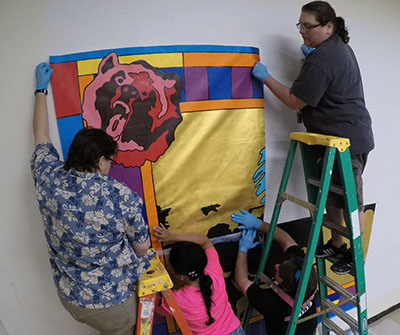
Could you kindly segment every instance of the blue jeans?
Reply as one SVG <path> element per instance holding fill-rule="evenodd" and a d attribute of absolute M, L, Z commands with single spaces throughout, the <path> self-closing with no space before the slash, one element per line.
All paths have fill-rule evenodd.
<path fill-rule="evenodd" d="M 233 331 L 226 335 L 246 335 L 246 334 L 243 328 L 239 325 L 239 327 Z"/>

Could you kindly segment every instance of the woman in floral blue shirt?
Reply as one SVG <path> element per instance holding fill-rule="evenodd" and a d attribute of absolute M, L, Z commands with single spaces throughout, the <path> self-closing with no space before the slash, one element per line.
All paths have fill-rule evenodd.
<path fill-rule="evenodd" d="M 143 202 L 139 196 L 125 185 L 108 176 L 113 157 L 117 150 L 117 143 L 104 131 L 97 129 L 82 129 L 76 134 L 69 150 L 66 162 L 62 162 L 49 137 L 47 104 L 46 100 L 47 88 L 52 71 L 47 63 L 40 63 L 36 70 L 37 89 L 35 93 L 35 105 L 33 125 L 35 144 L 35 148 L 31 161 L 31 167 L 35 184 L 37 198 L 44 223 L 44 230 L 48 246 L 53 276 L 61 302 L 74 318 L 100 331 L 104 335 L 109 334 L 118 335 L 133 334 L 136 318 L 136 295 L 134 291 L 138 277 L 145 272 L 149 265 L 148 259 L 153 255 L 148 249 L 150 245 L 148 227 L 142 215 Z"/>

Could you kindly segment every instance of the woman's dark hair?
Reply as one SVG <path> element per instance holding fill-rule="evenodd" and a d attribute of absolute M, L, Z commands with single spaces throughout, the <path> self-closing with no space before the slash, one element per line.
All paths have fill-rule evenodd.
<path fill-rule="evenodd" d="M 98 165 L 99 160 L 102 156 L 109 158 L 117 152 L 118 146 L 111 136 L 101 129 L 89 128 L 83 128 L 77 132 L 70 146 L 66 160 L 64 164 L 64 169 L 69 170 L 73 168 L 81 172 L 95 172 Z"/>
<path fill-rule="evenodd" d="M 187 242 L 180 242 L 170 250 L 169 261 L 176 273 L 188 276 L 191 281 L 199 279 L 200 289 L 205 305 L 209 319 L 206 323 L 207 326 L 212 324 L 215 320 L 211 315 L 211 305 L 215 303 L 211 300 L 212 289 L 211 291 L 212 280 L 210 276 L 204 274 L 204 269 L 207 264 L 207 257 L 203 248 L 198 244 L 185 241 Z"/>
<path fill-rule="evenodd" d="M 341 17 L 337 17 L 335 11 L 328 2 L 322 1 L 314 1 L 307 4 L 302 7 L 302 12 L 310 12 L 314 14 L 318 22 L 324 27 L 328 22 L 332 22 L 334 25 L 334 29 L 346 45 L 349 41 L 350 37 L 347 29 L 345 26 L 345 20 Z"/>
<path fill-rule="evenodd" d="M 301 274 L 302 267 L 304 259 L 305 258 L 292 254 L 287 258 L 280 264 L 279 271 L 279 275 L 283 281 L 280 285 L 294 298 L 296 293 Z M 305 301 L 313 294 L 316 289 L 317 285 L 317 277 L 316 272 L 314 268 L 312 268 L 311 271 L 307 287 L 305 294 Z"/>

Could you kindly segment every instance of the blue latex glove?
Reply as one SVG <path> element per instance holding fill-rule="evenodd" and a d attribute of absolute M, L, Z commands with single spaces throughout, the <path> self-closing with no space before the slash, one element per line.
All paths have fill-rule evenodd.
<path fill-rule="evenodd" d="M 48 84 L 50 80 L 51 75 L 53 71 L 50 67 L 48 63 L 43 62 L 39 64 L 36 68 L 36 89 L 47 89 Z"/>
<path fill-rule="evenodd" d="M 248 252 L 248 250 L 253 248 L 259 244 L 259 242 L 254 242 L 254 239 L 256 235 L 256 231 L 253 229 L 251 229 L 247 230 L 247 229 L 243 231 L 241 237 L 239 241 L 239 251 L 246 253 Z"/>
<path fill-rule="evenodd" d="M 301 47 L 301 50 L 304 55 L 305 56 L 306 56 L 311 52 L 315 49 L 314 48 L 307 46 L 303 44 Z"/>
<path fill-rule="evenodd" d="M 239 229 L 259 229 L 260 226 L 262 222 L 261 220 L 257 218 L 252 214 L 242 209 L 241 208 L 240 213 L 237 212 L 232 215 L 232 220 L 238 223 L 239 223 Z"/>
<path fill-rule="evenodd" d="M 263 83 L 264 83 L 264 80 L 270 75 L 268 71 L 266 66 L 260 62 L 256 62 L 252 70 L 252 75 Z"/>

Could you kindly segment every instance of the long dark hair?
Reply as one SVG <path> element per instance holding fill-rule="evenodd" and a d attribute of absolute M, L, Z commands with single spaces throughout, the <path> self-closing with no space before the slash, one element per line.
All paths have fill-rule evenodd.
<path fill-rule="evenodd" d="M 199 279 L 200 289 L 205 305 L 209 319 L 206 323 L 207 326 L 212 324 L 215 320 L 211 315 L 211 305 L 215 303 L 211 300 L 212 289 L 211 291 L 212 280 L 210 276 L 204 273 L 204 269 L 207 264 L 207 257 L 203 248 L 198 244 L 185 241 L 187 242 L 180 242 L 170 250 L 169 261 L 176 273 L 188 276 L 191 281 Z"/>
<path fill-rule="evenodd" d="M 334 29 L 346 45 L 349 41 L 350 37 L 347 29 L 345 26 L 345 20 L 341 17 L 337 17 L 335 11 L 328 2 L 322 1 L 314 1 L 307 4 L 302 7 L 302 12 L 310 12 L 314 14 L 318 22 L 324 27 L 328 22 L 332 22 L 334 25 Z"/>
<path fill-rule="evenodd" d="M 81 172 L 95 172 L 98 165 L 99 160 L 102 156 L 109 158 L 117 152 L 118 146 L 117 142 L 114 141 L 113 138 L 104 131 L 100 129 L 90 128 L 83 128 L 77 132 L 70 146 L 66 160 L 64 164 L 64 169 L 68 171 L 73 168 Z"/>

